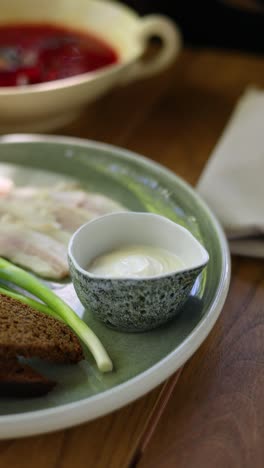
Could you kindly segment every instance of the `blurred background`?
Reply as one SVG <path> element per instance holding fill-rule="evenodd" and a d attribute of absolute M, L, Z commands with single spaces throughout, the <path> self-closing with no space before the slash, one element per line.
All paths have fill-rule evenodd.
<path fill-rule="evenodd" d="M 264 27 L 264 0 L 184 0 L 180 1 L 164 0 L 126 0 L 123 2 L 136 9 L 140 14 L 161 13 L 168 15 L 176 21 L 180 27 L 186 44 L 192 45 L 227 48 L 258 53 L 263 53 L 264 49 L 264 39 L 263 35 Z"/>

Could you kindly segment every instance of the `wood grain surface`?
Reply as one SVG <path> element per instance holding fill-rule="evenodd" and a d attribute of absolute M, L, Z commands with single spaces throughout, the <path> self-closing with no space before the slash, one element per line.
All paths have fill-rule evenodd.
<path fill-rule="evenodd" d="M 25 439 L 0 442 L 0 468 L 124 468 L 133 467 L 147 468 L 262 468 L 264 464 L 264 405 L 263 401 L 264 371 L 264 263 L 256 260 L 236 258 L 233 263 L 232 285 L 228 299 L 220 319 L 207 340 L 177 377 L 172 377 L 165 387 L 160 387 L 131 405 L 96 421 L 74 428 L 52 434 Z M 57 133 L 94 139 L 120 145 L 139 152 L 169 167 L 194 185 L 202 170 L 227 121 L 235 102 L 248 84 L 264 86 L 264 58 L 208 50 L 185 50 L 174 66 L 158 77 L 115 90 L 89 107 L 80 119 Z M 168 404 L 164 404 L 174 389 Z"/>

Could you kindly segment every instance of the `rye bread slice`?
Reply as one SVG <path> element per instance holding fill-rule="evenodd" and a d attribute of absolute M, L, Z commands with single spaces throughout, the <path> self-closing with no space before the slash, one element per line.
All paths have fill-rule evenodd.
<path fill-rule="evenodd" d="M 22 356 L 26 358 L 36 357 L 58 363 L 76 363 L 84 358 L 83 351 L 78 338 L 67 325 L 62 322 L 40 312 L 12 298 L 0 294 L 0 359 L 9 359 L 18 356 Z"/>
<path fill-rule="evenodd" d="M 20 362 L 16 359 L 12 359 L 8 360 L 0 360 L 0 397 L 30 398 L 43 396 L 53 389 L 56 383 L 37 372 L 28 365 Z"/>

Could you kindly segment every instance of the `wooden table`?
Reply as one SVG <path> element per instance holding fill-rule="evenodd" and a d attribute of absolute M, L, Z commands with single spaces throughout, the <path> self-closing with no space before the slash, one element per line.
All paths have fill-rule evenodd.
<path fill-rule="evenodd" d="M 173 377 L 166 383 L 131 405 L 99 420 L 74 428 L 52 434 L 19 440 L 4 441 L 0 443 L 0 468 L 128 468 L 260 468 L 264 466 L 264 275 L 264 262 L 252 259 L 234 258 L 231 289 L 221 317 L 207 340 L 179 374 Z M 172 68 L 158 77 L 116 90 L 88 108 L 82 118 L 59 133 L 105 141 L 132 149 L 166 165 L 194 185 L 218 139 L 236 101 L 246 86 L 251 83 L 264 86 L 264 59 L 231 53 L 202 50 L 185 50 Z"/>

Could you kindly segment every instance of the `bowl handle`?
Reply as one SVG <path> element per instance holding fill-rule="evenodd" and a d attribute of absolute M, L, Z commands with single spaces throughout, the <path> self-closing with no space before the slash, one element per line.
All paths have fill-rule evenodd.
<path fill-rule="evenodd" d="M 146 61 L 142 60 L 134 64 L 134 65 L 123 78 L 122 83 L 128 83 L 134 80 L 152 76 L 152 75 L 156 74 L 171 64 L 175 59 L 181 48 L 182 41 L 180 32 L 175 23 L 167 17 L 160 15 L 149 15 L 140 20 L 139 33 L 139 39 L 142 40 L 146 47 L 151 36 L 158 36 L 162 41 L 162 45 L 160 51 L 153 57 L 155 58 Z"/>

